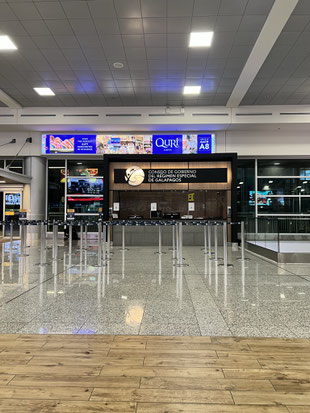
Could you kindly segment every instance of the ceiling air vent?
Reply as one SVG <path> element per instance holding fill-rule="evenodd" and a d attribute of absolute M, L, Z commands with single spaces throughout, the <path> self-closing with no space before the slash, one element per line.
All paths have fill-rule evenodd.
<path fill-rule="evenodd" d="M 99 114 L 63 114 L 64 117 L 99 117 Z"/>
<path fill-rule="evenodd" d="M 139 114 L 116 114 L 110 113 L 112 114 L 106 114 L 107 117 L 140 117 L 143 115 Z"/>
<path fill-rule="evenodd" d="M 4 118 L 7 117 L 14 117 L 14 115 L 12 114 L 0 114 L 0 117 Z"/>
<path fill-rule="evenodd" d="M 280 112 L 280 115 L 289 116 L 295 116 L 310 115 L 310 112 Z"/>
<path fill-rule="evenodd" d="M 164 117 L 179 116 L 184 116 L 184 113 L 174 113 L 176 114 L 170 113 L 164 113 L 162 114 L 150 114 L 147 116 L 152 117 Z"/>
<path fill-rule="evenodd" d="M 192 113 L 192 116 L 229 116 L 229 114 L 227 113 Z"/>
<path fill-rule="evenodd" d="M 56 114 L 22 114 L 19 116 L 24 117 L 56 117 Z"/>
<path fill-rule="evenodd" d="M 262 112 L 258 113 L 236 113 L 236 116 L 272 116 L 272 113 L 267 113 L 267 112 L 265 113 Z"/>

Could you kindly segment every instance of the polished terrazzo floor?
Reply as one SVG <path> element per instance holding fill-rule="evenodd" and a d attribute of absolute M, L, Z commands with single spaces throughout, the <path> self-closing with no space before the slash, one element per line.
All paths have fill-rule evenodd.
<path fill-rule="evenodd" d="M 148 247 L 132 247 L 124 252 L 115 247 L 106 267 L 97 267 L 97 243 L 89 241 L 88 248 L 80 254 L 78 243 L 74 244 L 72 257 L 68 257 L 68 244 L 59 238 L 58 261 L 52 261 L 51 240 L 41 259 L 40 243 L 27 243 L 27 257 L 20 256 L 19 241 L 14 241 L 11 249 L 9 243 L 0 244 L 0 333 L 41 333 L 164 335 L 290 337 L 310 337 L 309 307 L 310 303 L 310 264 L 276 264 L 257 257 L 252 254 L 245 254 L 250 259 L 243 263 L 239 261 L 240 251 L 232 252 L 229 248 L 229 262 L 234 265 L 226 270 L 197 247 L 184 247 L 183 252 L 185 266 L 181 269 L 174 267 L 173 253 L 167 247 L 163 247 L 164 255 L 155 254 L 156 248 Z"/>

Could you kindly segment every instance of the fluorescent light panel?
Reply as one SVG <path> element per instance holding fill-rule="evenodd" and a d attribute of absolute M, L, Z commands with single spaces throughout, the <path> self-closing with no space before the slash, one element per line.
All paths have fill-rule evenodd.
<path fill-rule="evenodd" d="M 34 88 L 35 91 L 41 96 L 55 96 L 55 93 L 49 88 Z"/>
<path fill-rule="evenodd" d="M 0 50 L 17 50 L 17 48 L 16 46 L 8 36 L 4 35 L 0 36 Z"/>
<path fill-rule="evenodd" d="M 211 45 L 214 33 L 215 32 L 191 32 L 190 34 L 190 38 L 189 47 L 210 47 Z"/>
<path fill-rule="evenodd" d="M 184 95 L 195 94 L 200 94 L 201 90 L 201 86 L 185 86 L 183 92 Z"/>

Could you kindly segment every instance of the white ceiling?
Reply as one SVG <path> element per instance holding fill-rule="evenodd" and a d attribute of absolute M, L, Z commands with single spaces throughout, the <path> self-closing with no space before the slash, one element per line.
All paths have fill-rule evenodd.
<path fill-rule="evenodd" d="M 35 0 L 0 0 L 0 34 L 9 35 L 19 48 L 17 52 L 0 52 L 0 88 L 24 107 L 101 106 L 150 106 L 171 105 L 200 106 L 225 105 L 251 52 L 275 0 Z M 308 30 L 310 18 L 309 0 L 300 0 L 301 4 L 280 37 L 275 50 L 271 52 L 271 62 L 274 69 L 297 42 L 298 60 L 308 55 Z M 283 68 L 272 70 L 268 62 L 243 102 L 255 103 L 266 86 L 268 95 L 275 90 L 279 76 L 283 79 Z M 188 49 L 188 43 L 190 31 L 205 31 L 214 30 L 214 40 L 211 49 Z M 202 85 L 202 93 L 198 96 L 182 96 L 182 90 L 185 85 Z M 33 87 L 50 87 L 56 93 L 56 97 L 40 97 L 34 92 Z M 116 62 L 124 63 L 124 69 L 116 69 L 112 66 Z M 288 86 L 300 82 L 293 78 Z M 297 66 L 291 62 L 289 66 L 291 71 Z"/>

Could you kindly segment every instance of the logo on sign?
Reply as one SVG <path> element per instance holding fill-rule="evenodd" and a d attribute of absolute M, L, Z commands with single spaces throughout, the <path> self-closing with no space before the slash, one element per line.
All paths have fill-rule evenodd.
<path fill-rule="evenodd" d="M 182 153 L 182 135 L 153 135 L 153 153 L 156 154 L 169 153 L 173 154 L 177 154 Z"/>
<path fill-rule="evenodd" d="M 197 153 L 201 153 L 199 154 L 206 153 L 211 153 L 212 151 L 212 135 L 198 135 L 197 138 Z"/>
<path fill-rule="evenodd" d="M 125 173 L 125 180 L 129 185 L 133 186 L 137 186 L 143 183 L 145 177 L 145 173 L 144 172 L 141 168 L 137 166 L 133 166 L 133 167 L 127 169 Z"/>

